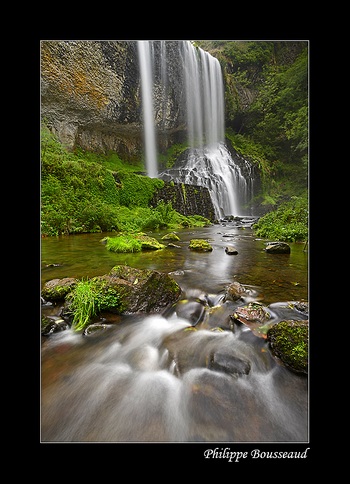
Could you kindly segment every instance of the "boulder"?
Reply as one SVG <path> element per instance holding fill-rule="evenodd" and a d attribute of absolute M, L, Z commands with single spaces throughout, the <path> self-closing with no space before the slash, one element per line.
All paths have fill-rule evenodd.
<path fill-rule="evenodd" d="M 267 339 L 271 351 L 274 356 L 281 360 L 282 363 L 291 370 L 297 373 L 308 374 L 308 321 L 302 320 L 298 321 L 292 320 L 285 320 L 277 323 L 270 328 L 267 333 Z"/>
<path fill-rule="evenodd" d="M 289 245 L 287 243 L 278 241 L 276 242 L 269 242 L 264 250 L 268 253 L 275 254 L 289 254 L 291 250 Z"/>
<path fill-rule="evenodd" d="M 121 299 L 120 308 L 122 313 L 136 313 L 140 312 L 151 313 L 157 313 L 162 311 L 179 299 L 181 292 L 181 288 L 177 283 L 169 274 L 147 269 L 145 270 L 138 269 L 123 265 L 114 266 L 108 274 L 99 277 L 106 281 L 108 286 L 116 291 Z"/>

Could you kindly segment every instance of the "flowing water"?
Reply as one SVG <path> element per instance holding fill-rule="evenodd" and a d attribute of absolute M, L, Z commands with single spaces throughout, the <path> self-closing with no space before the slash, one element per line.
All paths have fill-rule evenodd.
<path fill-rule="evenodd" d="M 142 98 L 143 111 L 144 133 L 145 159 L 148 177 L 156 177 L 158 172 L 157 165 L 156 135 L 155 131 L 153 107 L 153 84 L 152 53 L 151 55 L 152 44 L 148 41 L 137 41 L 141 76 Z"/>
<path fill-rule="evenodd" d="M 148 176 L 166 180 L 203 186 L 209 189 L 217 219 L 230 215 L 241 215 L 252 204 L 254 180 L 247 160 L 241 160 L 245 166 L 244 173 L 225 145 L 224 86 L 220 62 L 209 53 L 187 41 L 179 41 L 178 46 L 181 62 L 180 71 L 184 80 L 184 101 L 186 108 L 186 118 L 187 140 L 189 148 L 183 156 L 180 166 L 173 167 L 158 174 L 156 139 L 156 130 L 161 128 L 166 116 L 166 107 L 168 96 L 168 72 L 167 41 L 160 41 L 159 49 L 153 48 L 158 41 L 138 41 L 138 48 L 142 94 L 142 103 L 144 127 L 144 139 L 146 166 Z M 155 86 L 155 67 L 159 64 L 158 82 L 161 93 L 162 107 L 155 108 L 154 90 Z M 162 119 L 156 127 L 155 113 L 159 109 L 162 113 Z"/>
<path fill-rule="evenodd" d="M 160 251 L 135 254 L 118 254 L 107 251 L 101 240 L 106 234 L 90 234 L 42 239 L 42 284 L 53 278 L 74 277 L 91 277 L 109 272 L 114 265 L 122 264 L 172 273 L 183 291 L 180 302 L 164 314 L 119 316 L 103 314 L 106 330 L 87 335 L 77 334 L 70 329 L 42 338 L 41 411 L 41 437 L 43 442 L 306 442 L 308 438 L 308 379 L 287 369 L 271 355 L 266 340 L 244 324 L 232 324 L 230 316 L 236 307 L 252 300 L 269 307 L 276 323 L 280 318 L 303 319 L 301 315 L 288 309 L 290 301 L 308 300 L 308 255 L 304 244 L 291 243 L 291 254 L 269 254 L 264 251 L 266 241 L 256 239 L 249 225 L 236 226 L 233 222 L 204 228 L 178 230 L 180 241 L 176 243 L 179 247 L 168 247 Z M 248 290 L 246 296 L 240 302 L 223 301 L 224 288 L 236 280 Z M 187 249 L 191 238 L 205 238 L 213 245 L 213 252 L 199 253 Z M 61 307 L 43 304 L 42 314 L 59 319 Z M 221 361 L 228 360 L 232 366 L 232 372 L 222 371 Z M 224 253 L 227 245 L 233 245 L 238 251 L 237 256 Z M 150 234 L 160 240 L 164 232 L 155 232 Z M 199 323 L 193 328 L 193 316 L 198 317 Z M 206 300 L 206 309 L 200 302 Z"/>

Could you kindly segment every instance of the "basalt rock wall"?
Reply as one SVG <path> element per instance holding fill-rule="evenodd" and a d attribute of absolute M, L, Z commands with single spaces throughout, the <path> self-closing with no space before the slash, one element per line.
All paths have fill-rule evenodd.
<path fill-rule="evenodd" d="M 41 115 L 43 120 L 56 135 L 66 148 L 72 150 L 77 147 L 92 151 L 105 153 L 115 150 L 125 161 L 140 158 L 143 150 L 143 135 L 140 76 L 136 41 L 41 41 Z M 160 151 L 176 141 L 181 140 L 185 132 L 185 107 L 183 95 L 183 73 L 181 68 L 179 44 L 176 40 L 164 43 L 155 42 L 151 45 L 154 50 L 154 59 L 159 59 L 165 55 L 168 63 L 166 84 L 164 84 L 159 61 L 154 64 L 154 106 L 157 129 L 157 138 Z"/>
<path fill-rule="evenodd" d="M 164 187 L 158 190 L 155 194 L 150 204 L 151 206 L 156 207 L 159 202 L 171 203 L 173 209 L 186 216 L 199 214 L 213 222 L 215 221 L 215 210 L 208 189 L 204 187 L 182 183 L 165 182 Z"/>

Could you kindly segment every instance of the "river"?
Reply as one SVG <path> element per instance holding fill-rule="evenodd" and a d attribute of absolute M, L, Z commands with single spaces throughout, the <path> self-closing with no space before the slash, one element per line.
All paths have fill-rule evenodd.
<path fill-rule="evenodd" d="M 206 297 L 211 307 L 204 322 L 193 329 L 188 318 L 190 305 L 185 305 L 186 311 L 171 311 L 162 315 L 107 317 L 108 330 L 88 336 L 75 333 L 70 329 L 42 338 L 41 371 L 41 442 L 304 442 L 308 442 L 309 402 L 308 379 L 287 369 L 271 355 L 266 340 L 241 323 L 225 329 L 224 321 L 229 321 L 233 306 L 222 304 L 222 295 L 229 284 L 236 281 L 246 288 L 249 295 L 245 301 L 254 300 L 271 309 L 277 320 L 284 318 L 283 309 L 292 301 L 308 301 L 308 250 L 304 243 L 290 243 L 291 254 L 269 254 L 264 250 L 267 240 L 256 239 L 249 223 L 238 226 L 233 222 L 201 228 L 182 229 L 177 232 L 180 238 L 176 246 L 158 251 L 133 254 L 117 254 L 108 251 L 100 239 L 110 234 L 86 234 L 45 238 L 41 242 L 41 284 L 53 278 L 74 277 L 91 277 L 108 273 L 114 265 L 123 264 L 142 269 L 146 268 L 171 273 L 182 289 L 184 302 Z M 237 364 L 249 364 L 250 372 L 227 373 L 208 366 L 208 357 L 230 353 Z M 206 238 L 214 248 L 212 252 L 200 253 L 189 250 L 188 245 L 191 238 Z M 42 314 L 59 317 L 60 307 L 42 306 Z M 236 247 L 237 255 L 227 255 L 224 248 L 229 245 Z M 148 233 L 159 240 L 166 231 Z M 295 314 L 286 313 L 292 319 L 298 319 Z"/>

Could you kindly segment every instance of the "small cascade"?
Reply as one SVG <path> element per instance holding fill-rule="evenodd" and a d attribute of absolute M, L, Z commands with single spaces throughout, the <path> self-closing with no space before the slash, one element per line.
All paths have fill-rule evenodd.
<path fill-rule="evenodd" d="M 199 149 L 194 149 L 188 150 L 187 159 L 186 163 L 182 167 L 167 170 L 162 172 L 160 176 L 163 180 L 202 186 L 206 187 L 209 191 L 213 204 L 217 220 L 230 215 L 243 215 L 242 211 L 240 207 L 249 202 L 251 190 L 251 181 L 246 179 L 239 165 L 234 162 L 225 144 L 223 143 L 218 143 Z"/>

